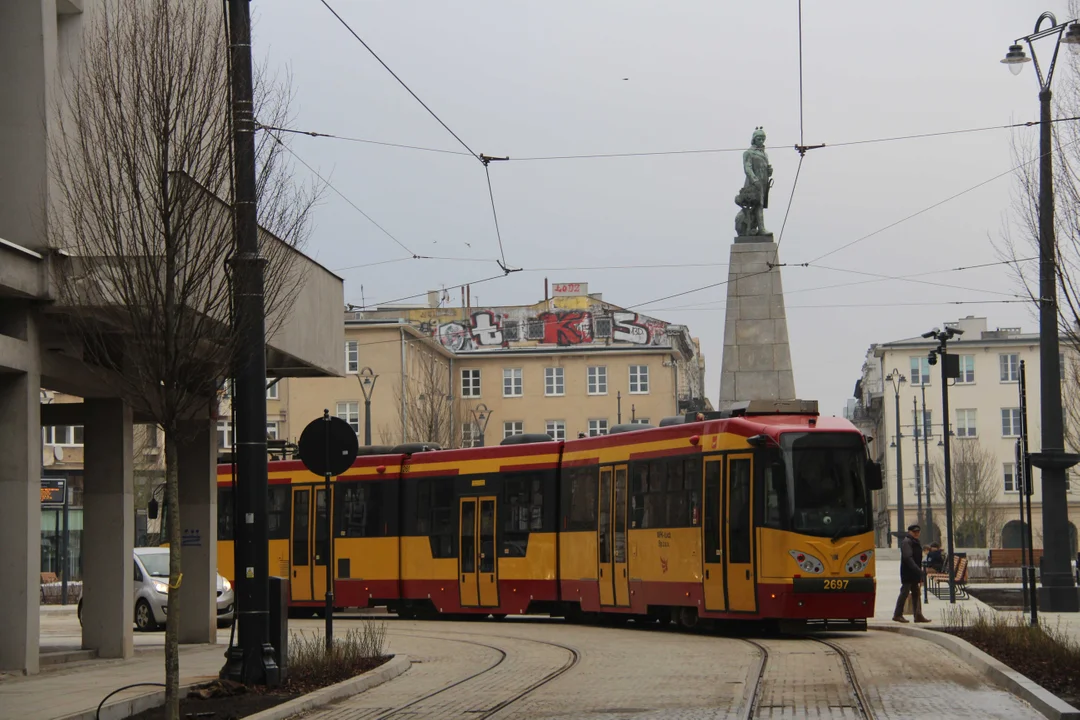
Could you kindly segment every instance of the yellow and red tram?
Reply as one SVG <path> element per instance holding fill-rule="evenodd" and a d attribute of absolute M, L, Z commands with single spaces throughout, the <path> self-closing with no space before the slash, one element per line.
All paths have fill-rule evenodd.
<path fill-rule="evenodd" d="M 700 619 L 771 619 L 827 622 L 861 627 L 873 613 L 875 593 L 871 491 L 881 487 L 880 468 L 869 459 L 863 435 L 846 420 L 820 417 L 803 402 L 793 408 L 757 410 L 753 405 L 734 413 L 708 413 L 656 428 L 633 426 L 605 436 L 555 442 L 544 436 L 517 436 L 496 447 L 425 451 L 409 446 L 359 457 L 350 470 L 332 481 L 332 497 L 327 499 L 323 481 L 294 461 L 270 462 L 270 571 L 288 578 L 291 608 L 322 608 L 329 564 L 334 571 L 336 607 L 386 606 L 404 617 L 432 617 L 442 614 L 547 614 L 572 618 L 601 615 L 648 617 L 693 626 Z M 219 468 L 219 570 L 232 579 L 231 467 Z M 332 554 L 325 540 L 328 518 L 333 532 Z"/>

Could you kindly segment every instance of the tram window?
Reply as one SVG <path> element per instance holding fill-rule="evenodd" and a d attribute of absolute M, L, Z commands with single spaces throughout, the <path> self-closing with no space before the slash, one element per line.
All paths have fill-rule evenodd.
<path fill-rule="evenodd" d="M 362 483 L 341 483 L 336 486 L 335 509 L 335 536 L 340 537 L 376 537 L 384 535 L 383 510 L 384 504 L 382 484 L 377 482 L 366 482 Z"/>
<path fill-rule="evenodd" d="M 217 535 L 219 541 L 227 541 L 234 540 L 234 513 L 233 492 L 232 488 L 218 488 L 218 530 Z"/>
<path fill-rule="evenodd" d="M 565 524 L 565 531 L 595 531 L 597 527 L 597 498 L 598 466 L 570 468 L 566 471 L 569 477 L 568 507 L 566 512 L 567 520 Z"/>
<path fill-rule="evenodd" d="M 733 563 L 751 563 L 750 481 L 750 461 L 746 459 L 732 459 L 730 463 L 729 526 L 729 538 L 730 542 L 729 561 Z"/>
<path fill-rule="evenodd" d="M 309 564 L 309 534 L 310 490 L 305 490 L 296 491 L 295 513 L 293 518 L 292 559 L 292 565 L 305 566 Z"/>
<path fill-rule="evenodd" d="M 432 478 L 428 482 L 432 483 L 431 521 L 429 535 L 433 557 L 438 558 L 450 558 L 455 556 L 455 532 L 454 523 L 458 510 L 455 502 L 454 483 L 453 478 Z"/>
<path fill-rule="evenodd" d="M 705 514 L 704 525 L 705 547 L 705 562 L 716 563 L 721 561 L 721 512 L 721 469 L 722 461 L 706 463 L 705 480 Z"/>
<path fill-rule="evenodd" d="M 505 511 L 503 518 L 503 555 L 509 557 L 525 557 L 529 533 L 543 530 L 543 475 L 539 473 L 521 473 L 503 476 L 504 489 Z"/>
<path fill-rule="evenodd" d="M 431 529 L 431 506 L 432 484 L 430 480 L 425 479 L 419 481 L 417 485 L 416 518 L 416 533 L 420 535 L 426 535 L 430 533 Z"/>
<path fill-rule="evenodd" d="M 292 488 L 288 485 L 269 486 L 268 491 L 267 518 L 269 539 L 289 539 L 289 520 Z"/>
<path fill-rule="evenodd" d="M 685 465 L 684 488 L 688 490 L 700 490 L 702 478 L 701 459 L 697 457 L 685 459 Z"/>
<path fill-rule="evenodd" d="M 764 501 L 764 526 L 772 528 L 781 528 L 781 513 L 780 498 L 777 488 L 777 481 L 784 482 L 782 465 L 775 467 L 771 464 L 766 464 L 763 471 Z M 780 473 L 779 478 L 773 473 Z"/>

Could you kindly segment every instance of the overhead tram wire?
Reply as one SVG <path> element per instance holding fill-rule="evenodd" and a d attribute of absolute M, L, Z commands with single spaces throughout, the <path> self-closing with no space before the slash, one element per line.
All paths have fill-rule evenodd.
<path fill-rule="evenodd" d="M 840 308 L 891 307 L 931 306 L 954 305 L 987 304 L 1010 304 L 1023 303 L 1029 301 L 1016 299 L 1008 300 L 997 300 L 924 301 L 885 303 L 853 303 L 802 305 L 789 305 L 786 309 L 817 309 Z M 726 310 L 726 306 L 716 307 L 690 306 L 679 306 L 670 308 L 654 308 L 650 312 L 687 312 L 700 311 L 717 312 Z"/>
<path fill-rule="evenodd" d="M 1042 155 L 1037 156 L 977 184 L 921 209 L 857 239 L 849 242 L 817 257 L 803 264 L 811 265 L 823 259 L 871 238 L 903 223 L 982 187 L 994 181 L 1012 174 L 1021 169 L 1041 159 Z M 1080 139 L 1076 139 L 1060 146 L 1061 149 L 1077 143 Z"/>
<path fill-rule="evenodd" d="M 259 124 L 258 127 L 264 130 L 303 135 L 315 138 L 325 138 L 341 140 L 350 142 L 375 145 L 403 149 L 407 149 L 468 157 L 472 157 L 470 153 L 461 151 L 379 141 L 312 131 L 308 131 L 277 126 L 270 126 Z"/>
<path fill-rule="evenodd" d="M 480 156 L 466 143 L 408 86 L 351 27 L 333 8 L 326 0 L 319 0 L 349 32 L 394 78 L 423 108 L 473 156 L 480 161 Z"/>
<path fill-rule="evenodd" d="M 400 297 L 393 299 L 380 301 L 376 303 L 369 303 L 365 306 L 355 306 L 361 309 L 376 307 L 379 305 L 385 305 L 412 299 L 426 297 L 427 291 Z M 452 285 L 440 289 L 448 291 L 472 285 L 476 285 L 506 277 L 507 273 L 504 272 L 497 275 L 487 277 L 479 280 Z"/>

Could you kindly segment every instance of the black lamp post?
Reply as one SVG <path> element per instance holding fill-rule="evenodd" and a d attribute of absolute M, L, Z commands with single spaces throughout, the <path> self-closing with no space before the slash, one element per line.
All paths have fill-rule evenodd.
<path fill-rule="evenodd" d="M 933 516 L 931 496 L 932 490 L 932 483 L 930 472 L 928 437 L 928 432 L 923 432 L 923 460 L 924 464 L 923 477 L 923 482 L 925 490 L 926 502 L 926 523 L 930 531 L 928 534 L 931 542 L 937 541 L 940 542 L 940 538 L 935 528 Z M 926 385 L 924 382 L 921 386 L 922 404 L 921 402 L 924 421 L 924 426 L 928 425 L 925 421 L 926 415 L 926 402 L 925 393 Z"/>
<path fill-rule="evenodd" d="M 1058 24 L 1053 13 L 1045 12 L 1038 19 L 1032 34 L 1015 40 L 1002 62 L 1015 74 L 1019 74 L 1025 64 L 1033 60 L 1040 91 L 1039 246 L 1040 270 L 1039 304 L 1040 324 L 1040 364 L 1041 452 L 1030 454 L 1031 462 L 1042 471 L 1043 542 L 1044 546 L 1039 601 L 1045 611 L 1080 612 L 1080 601 L 1071 571 L 1066 478 L 1066 471 L 1080 460 L 1076 455 L 1065 453 L 1060 376 L 1056 249 L 1052 176 L 1051 82 L 1061 44 L 1065 43 L 1075 50 L 1080 49 L 1080 24 L 1075 19 Z M 1034 40 L 1055 38 L 1050 64 L 1044 73 L 1034 49 Z M 1032 55 L 1027 56 L 1021 43 L 1025 42 Z M 1049 21 L 1049 27 L 1042 29 L 1044 21 Z"/>
<path fill-rule="evenodd" d="M 964 331 L 953 327 L 946 327 L 944 331 L 937 328 L 922 335 L 922 337 L 936 339 L 939 344 L 937 348 L 931 349 L 928 360 L 930 364 L 936 364 L 940 356 L 941 363 L 944 488 L 946 511 L 946 530 L 948 554 L 947 562 L 949 575 L 950 603 L 955 604 L 955 577 L 953 520 L 952 509 L 951 464 L 951 431 L 949 421 L 949 413 L 948 378 L 955 379 L 959 377 L 959 356 L 947 353 L 947 342 L 957 335 L 962 335 Z"/>
<path fill-rule="evenodd" d="M 906 529 L 904 514 L 904 498 L 902 474 L 902 454 L 901 441 L 902 437 L 900 419 L 899 392 L 900 386 L 907 382 L 906 377 L 895 368 L 886 376 L 886 380 L 890 381 L 894 389 L 895 401 L 896 433 L 896 439 L 890 445 L 896 449 L 897 531 L 896 535 L 898 542 Z"/>
<path fill-rule="evenodd" d="M 918 428 L 919 430 L 917 400 L 913 395 L 913 414 L 916 419 L 916 433 L 914 439 L 916 465 L 915 480 L 915 488 L 917 496 L 917 521 L 920 526 L 924 524 L 922 494 L 922 488 L 924 484 L 924 480 L 921 476 L 920 467 L 921 463 L 920 459 L 919 440 Z M 924 414 L 922 421 L 922 434 L 925 436 L 928 430 Z"/>
<path fill-rule="evenodd" d="M 364 442 L 365 446 L 371 446 L 371 397 L 378 375 L 374 373 L 370 367 L 364 367 L 358 374 L 358 380 L 365 398 L 365 421 Z"/>
<path fill-rule="evenodd" d="M 485 434 L 487 425 L 490 418 L 490 411 L 485 404 L 481 403 L 471 410 L 476 425 L 479 430 L 479 439 L 481 448 L 485 445 Z"/>

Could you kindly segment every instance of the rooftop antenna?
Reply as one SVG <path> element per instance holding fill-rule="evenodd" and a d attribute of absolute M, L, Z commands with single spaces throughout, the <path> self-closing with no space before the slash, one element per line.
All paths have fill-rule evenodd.
<path fill-rule="evenodd" d="M 361 297 L 362 301 L 361 306 L 365 308 L 366 308 L 366 301 L 364 295 L 364 289 L 362 283 L 360 287 L 361 293 Z"/>

